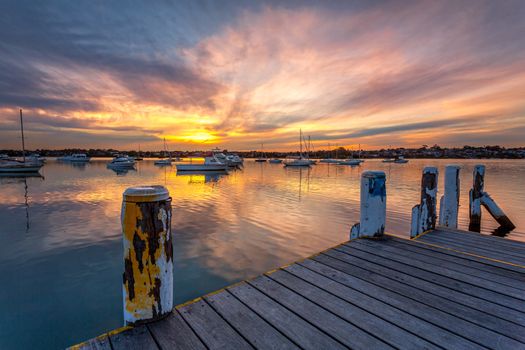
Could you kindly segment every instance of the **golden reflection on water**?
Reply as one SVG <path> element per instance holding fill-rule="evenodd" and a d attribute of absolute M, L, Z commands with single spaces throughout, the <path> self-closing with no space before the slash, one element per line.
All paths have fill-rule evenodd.
<path fill-rule="evenodd" d="M 350 226 L 359 220 L 360 174 L 366 170 L 384 170 L 387 176 L 387 232 L 408 236 L 411 208 L 418 202 L 421 171 L 426 166 L 438 166 L 441 176 L 447 163 L 461 164 L 461 190 L 460 227 L 465 229 L 468 224 L 468 196 L 474 164 L 487 164 L 485 188 L 505 211 L 517 227 L 509 238 L 525 240 L 525 176 L 525 161 L 483 160 L 412 160 L 407 164 L 388 164 L 370 160 L 358 167 L 319 164 L 309 169 L 287 169 L 278 164 L 258 163 L 246 159 L 245 168 L 225 174 L 177 174 L 175 167 L 155 167 L 152 160 L 140 161 L 136 171 L 116 173 L 106 168 L 107 160 L 95 160 L 84 166 L 73 166 L 50 161 L 42 169 L 43 178 L 16 179 L 0 177 L 0 284 L 13 286 L 6 297 L 17 308 L 0 314 L 0 340 L 14 334 L 19 338 L 28 331 L 55 334 L 57 328 L 50 322 L 41 323 L 39 315 L 55 315 L 61 321 L 67 318 L 70 330 L 67 335 L 54 335 L 59 342 L 50 344 L 50 348 L 62 347 L 91 337 L 121 324 L 121 297 L 122 249 L 120 218 L 122 194 L 129 186 L 153 184 L 166 185 L 172 197 L 175 270 L 175 302 L 181 302 L 313 254 L 347 240 Z M 484 211 L 481 229 L 489 235 L 498 225 Z M 43 308 L 35 311 L 31 292 L 48 301 L 38 304 Z M 98 321 L 90 325 L 75 316 L 79 313 Z M 20 315 L 21 328 L 12 319 L 12 314 Z M 85 302 L 80 305 L 74 295 L 83 295 Z M 28 339 L 29 345 L 36 346 L 38 339 Z M 52 276 L 57 284 L 44 283 Z M 439 192 L 443 190 L 442 176 L 439 182 Z"/>

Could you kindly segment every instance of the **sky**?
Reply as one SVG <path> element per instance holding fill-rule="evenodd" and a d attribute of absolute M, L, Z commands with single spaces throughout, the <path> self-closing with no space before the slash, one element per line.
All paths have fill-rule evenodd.
<path fill-rule="evenodd" d="M 298 148 L 299 130 L 310 136 L 316 149 L 340 146 L 352 148 L 414 147 L 435 143 L 445 146 L 482 145 L 525 146 L 525 0 L 491 1 L 194 1 L 48 1 L 2 0 L 0 4 L 0 148 L 20 148 L 19 109 L 23 108 L 27 147 L 56 149 L 70 147 L 159 150 L 165 137 L 170 150 L 201 150 L 216 147 L 238 150 L 260 149 L 263 142 L 265 150 L 294 150 Z"/>

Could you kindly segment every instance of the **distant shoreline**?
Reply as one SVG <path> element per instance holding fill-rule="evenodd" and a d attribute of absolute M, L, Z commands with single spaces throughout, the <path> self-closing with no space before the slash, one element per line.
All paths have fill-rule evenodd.
<path fill-rule="evenodd" d="M 525 159 L 525 146 L 521 147 L 506 148 L 501 146 L 486 146 L 482 147 L 466 146 L 459 148 L 443 148 L 437 145 L 430 147 L 426 146 L 419 148 L 403 148 L 372 150 L 356 150 L 340 147 L 336 149 L 328 150 L 311 150 L 308 154 L 310 158 L 317 159 L 335 158 L 340 159 L 354 158 L 373 159 L 379 159 L 392 158 L 401 155 L 409 159 Z M 84 153 L 93 158 L 113 157 L 117 154 L 125 153 L 131 156 L 140 156 L 146 158 L 156 158 L 168 156 L 167 152 L 157 151 L 140 151 L 130 150 L 124 151 L 113 149 L 91 149 L 65 148 L 67 149 L 55 150 L 39 149 L 26 151 L 26 154 L 37 153 L 44 157 L 58 157 L 69 154 L 76 153 Z M 252 151 L 230 151 L 244 158 L 256 158 L 262 156 L 269 158 L 283 158 L 290 156 L 297 155 L 298 151 L 292 152 L 262 152 L 254 150 Z M 169 153 L 173 157 L 196 157 L 203 156 L 210 153 L 210 149 L 200 151 L 173 151 Z M 11 157 L 19 157 L 23 155 L 21 150 L 6 149 L 0 150 L 0 154 L 6 154 Z"/>

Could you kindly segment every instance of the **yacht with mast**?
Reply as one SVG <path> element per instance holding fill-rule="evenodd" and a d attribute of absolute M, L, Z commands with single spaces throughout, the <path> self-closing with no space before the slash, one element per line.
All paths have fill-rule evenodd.
<path fill-rule="evenodd" d="M 25 142 L 23 124 L 23 120 L 22 109 L 20 109 L 20 119 L 22 142 L 22 160 L 10 159 L 0 160 L 0 173 L 37 173 L 43 165 L 43 163 L 37 160 L 31 159 L 26 159 L 25 150 Z"/>
<path fill-rule="evenodd" d="M 165 137 L 164 140 L 164 154 L 168 152 L 169 158 L 165 158 L 154 161 L 154 165 L 165 166 L 171 165 L 172 163 L 171 153 L 167 150 L 166 141 Z"/>
<path fill-rule="evenodd" d="M 261 144 L 261 150 L 260 155 L 256 160 L 255 158 L 255 162 L 266 162 L 267 160 L 264 154 L 263 148 L 264 144 Z"/>
<path fill-rule="evenodd" d="M 303 144 L 302 130 L 300 129 L 299 141 L 300 147 L 299 157 L 289 158 L 288 156 L 284 163 L 284 167 L 302 167 L 306 166 L 309 167 L 312 165 L 311 161 L 307 158 L 303 156 L 303 151 L 302 142 Z"/>

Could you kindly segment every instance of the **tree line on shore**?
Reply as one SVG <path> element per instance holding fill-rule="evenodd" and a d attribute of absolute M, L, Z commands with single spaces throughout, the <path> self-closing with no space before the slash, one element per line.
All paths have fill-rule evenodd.
<path fill-rule="evenodd" d="M 407 158 L 453 158 L 468 159 L 491 158 L 520 159 L 525 158 L 525 147 L 506 148 L 501 146 L 466 146 L 459 148 L 448 148 L 437 145 L 431 146 L 424 145 L 418 148 L 405 148 L 401 147 L 375 150 L 354 150 L 344 147 L 340 147 L 330 150 L 311 150 L 308 157 L 317 159 L 330 158 L 337 158 L 341 159 L 352 158 L 391 158 L 401 155 Z M 52 150 L 44 149 L 26 150 L 26 154 L 31 153 L 37 153 L 45 157 L 58 157 L 64 155 L 75 153 L 84 153 L 92 157 L 112 157 L 118 154 L 125 153 L 131 156 L 141 156 L 147 158 L 163 157 L 167 154 L 162 151 L 139 151 L 133 150 L 123 151 L 115 149 L 92 149 L 66 148 L 68 149 Z M 240 157 L 251 158 L 258 157 L 262 155 L 269 158 L 284 158 L 288 156 L 297 155 L 297 152 L 280 152 L 268 151 L 264 152 L 256 151 L 237 151 L 233 150 L 230 152 L 238 154 Z M 173 157 L 183 157 L 202 156 L 210 153 L 209 149 L 200 151 L 174 151 L 170 152 Z M 21 150 L 14 150 L 6 149 L 0 150 L 0 154 L 6 154 L 13 157 L 22 156 Z"/>

